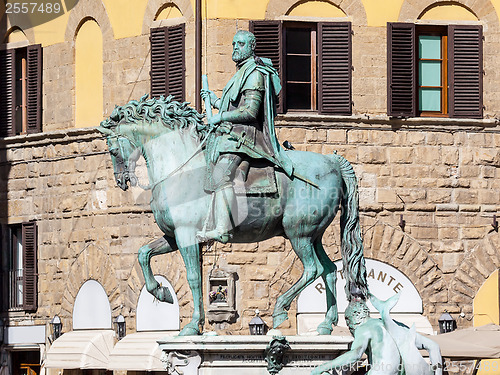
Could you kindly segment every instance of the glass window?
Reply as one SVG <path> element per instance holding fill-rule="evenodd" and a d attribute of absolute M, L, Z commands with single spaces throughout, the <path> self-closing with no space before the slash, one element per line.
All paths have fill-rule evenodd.
<path fill-rule="evenodd" d="M 447 87 L 445 70 L 447 66 L 445 61 L 446 53 L 445 47 L 446 39 L 446 35 L 424 35 L 420 34 L 418 38 L 418 55 L 419 59 L 418 70 L 418 108 L 421 113 L 438 114 L 446 114 L 446 91 Z"/>
<path fill-rule="evenodd" d="M 311 26 L 305 27 L 285 27 L 286 37 L 286 101 L 287 109 L 296 110 L 316 110 L 316 51 L 315 42 L 316 34 L 315 29 Z"/>

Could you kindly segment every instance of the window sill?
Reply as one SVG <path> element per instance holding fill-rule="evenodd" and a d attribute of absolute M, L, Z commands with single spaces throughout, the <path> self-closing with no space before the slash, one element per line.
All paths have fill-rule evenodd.
<path fill-rule="evenodd" d="M 275 119 L 276 126 L 321 126 L 328 127 L 334 125 L 338 127 L 357 125 L 390 125 L 393 130 L 404 128 L 420 127 L 425 128 L 431 127 L 435 128 L 436 126 L 450 128 L 456 127 L 480 129 L 489 128 L 494 128 L 500 125 L 500 119 L 495 118 L 487 119 L 465 119 L 442 117 L 426 117 L 396 118 L 385 115 L 371 115 L 367 114 L 363 115 L 342 116 L 334 115 L 324 115 L 308 112 L 291 112 L 284 114 L 279 114 Z"/>

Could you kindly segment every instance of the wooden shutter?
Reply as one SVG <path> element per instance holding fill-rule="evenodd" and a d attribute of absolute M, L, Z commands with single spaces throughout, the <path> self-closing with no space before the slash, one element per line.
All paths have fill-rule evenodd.
<path fill-rule="evenodd" d="M 482 55 L 482 26 L 478 25 L 450 25 L 448 29 L 448 44 L 449 94 L 449 113 L 450 117 L 482 118 L 483 112 L 482 80 L 483 76 Z"/>
<path fill-rule="evenodd" d="M 414 24 L 400 23 L 389 23 L 387 28 L 388 34 L 387 38 L 388 80 L 388 115 L 398 117 L 409 117 L 416 116 L 417 112 L 416 67 L 416 37 Z"/>
<path fill-rule="evenodd" d="M 278 97 L 277 109 L 277 113 L 283 113 L 285 108 L 284 97 L 284 76 L 283 55 L 282 55 L 284 43 L 283 42 L 283 33 L 281 21 L 250 21 L 249 30 L 256 36 L 256 45 L 255 54 L 260 57 L 268 58 L 272 60 L 273 66 L 278 72 L 283 87 Z"/>
<path fill-rule="evenodd" d="M 150 38 L 151 44 L 151 97 L 158 97 L 161 95 L 174 95 L 176 101 L 185 101 L 185 24 L 175 26 L 152 29 Z"/>
<path fill-rule="evenodd" d="M 37 309 L 37 227 L 35 222 L 22 223 L 23 262 L 23 309 L 29 311 L 33 311 Z"/>
<path fill-rule="evenodd" d="M 351 92 L 352 70 L 351 26 L 350 21 L 341 23 L 318 23 L 318 102 L 319 112 L 327 114 L 348 115 L 352 115 L 352 99 Z"/>
<path fill-rule="evenodd" d="M 27 134 L 41 132 L 42 114 L 42 50 L 41 45 L 33 45 L 27 47 Z"/>
<path fill-rule="evenodd" d="M 166 49 L 165 40 L 166 28 L 157 28 L 155 29 L 151 29 L 150 41 L 151 45 L 151 68 L 150 72 L 151 86 L 151 97 L 158 97 L 161 95 L 165 95 L 166 75 Z"/>
<path fill-rule="evenodd" d="M 15 50 L 4 50 L 0 52 L 0 137 L 15 135 L 14 118 L 15 82 Z"/>

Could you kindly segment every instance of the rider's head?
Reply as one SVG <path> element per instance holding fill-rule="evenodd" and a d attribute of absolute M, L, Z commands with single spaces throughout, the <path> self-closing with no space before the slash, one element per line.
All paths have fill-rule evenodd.
<path fill-rule="evenodd" d="M 366 321 L 370 317 L 370 313 L 365 301 L 361 299 L 353 299 L 349 304 L 345 311 L 345 317 L 347 325 L 350 331 L 354 334 L 354 330 L 360 325 Z"/>
<path fill-rule="evenodd" d="M 239 30 L 235 35 L 232 42 L 233 48 L 232 58 L 234 62 L 238 63 L 243 61 L 254 55 L 255 48 L 256 42 L 255 36 L 251 32 L 243 30 Z"/>

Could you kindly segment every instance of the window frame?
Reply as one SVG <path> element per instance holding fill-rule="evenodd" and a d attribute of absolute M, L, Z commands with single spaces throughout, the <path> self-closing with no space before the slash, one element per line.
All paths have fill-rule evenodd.
<path fill-rule="evenodd" d="M 286 91 L 285 77 L 285 34 L 284 29 L 289 25 L 301 24 L 306 26 L 312 24 L 316 25 L 316 53 L 317 57 L 316 70 L 316 110 L 290 110 L 286 108 L 284 89 L 280 92 L 277 107 L 277 113 L 315 112 L 324 115 L 343 115 L 348 116 L 352 115 L 352 29 L 351 22 L 344 21 L 332 22 L 291 21 L 283 20 L 275 21 L 266 20 L 262 21 L 250 21 L 249 30 L 255 34 L 257 40 L 256 49 L 256 56 L 270 58 L 279 74 L 282 83 Z"/>
<path fill-rule="evenodd" d="M 283 23 L 283 36 L 284 40 L 283 57 L 283 73 L 282 89 L 284 92 L 284 106 L 288 112 L 318 112 L 318 106 L 318 44 L 317 23 L 309 22 L 287 21 Z M 288 56 L 298 56 L 304 54 L 296 54 L 288 53 L 286 46 L 288 37 L 288 29 L 306 29 L 310 30 L 310 63 L 311 73 L 309 82 L 300 82 L 290 81 L 287 79 L 288 67 Z M 310 93 L 311 97 L 310 104 L 310 108 L 306 109 L 288 107 L 287 99 L 288 85 L 290 83 L 306 83 L 310 84 Z"/>
<path fill-rule="evenodd" d="M 42 73 L 43 75 L 42 63 L 43 57 L 41 44 L 22 47 L 1 49 L 0 51 L 0 121 L 5 127 L 0 129 L 0 137 L 38 133 L 42 131 Z M 19 101 L 17 97 L 16 87 L 18 82 L 17 66 L 18 60 L 18 55 L 25 58 L 24 66 L 21 73 L 21 100 Z M 20 108 L 22 112 L 21 116 L 16 116 L 16 111 Z M 18 124 L 18 117 L 20 117 L 20 127 Z"/>
<path fill-rule="evenodd" d="M 37 307 L 38 282 L 37 263 L 37 223 L 34 221 L 19 223 L 10 225 L 4 227 L 5 238 L 3 244 L 1 271 L 2 275 L 2 289 L 3 297 L 0 302 L 4 311 L 36 311 Z M 15 248 L 21 234 L 22 258 L 22 268 L 17 263 Z M 18 300 L 16 285 L 22 279 L 22 301 Z M 18 270 L 22 270 L 22 278 L 18 279 L 17 274 Z"/>
<path fill-rule="evenodd" d="M 448 82 L 448 41 L 447 26 L 421 25 L 417 25 L 416 30 L 416 49 L 417 47 L 416 55 L 417 61 L 416 65 L 417 75 L 417 109 L 419 117 L 448 117 L 448 91 L 449 87 Z M 419 84 L 419 80 L 422 74 L 420 70 L 420 62 L 424 60 L 419 57 L 419 37 L 424 36 L 440 36 L 441 38 L 441 86 L 438 87 L 441 89 L 441 111 L 424 111 L 420 110 L 420 96 L 419 89 L 423 87 Z M 423 61 L 437 61 L 433 59 L 426 59 Z M 434 88 L 439 86 L 430 86 Z"/>
<path fill-rule="evenodd" d="M 432 117 L 466 118 L 479 119 L 483 118 L 483 54 L 484 44 L 482 36 L 483 26 L 479 24 L 467 25 L 450 24 L 445 26 L 447 37 L 447 57 L 448 61 L 446 65 L 447 73 L 447 115 L 435 113 Z M 418 89 L 417 27 L 428 27 L 436 25 L 417 25 L 413 23 L 394 23 L 388 22 L 387 30 L 387 114 L 392 117 L 401 118 L 416 117 L 420 115 L 418 105 Z M 424 113 L 421 117 L 429 117 Z"/>

